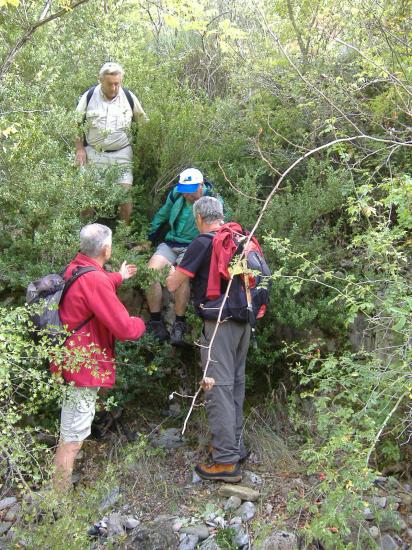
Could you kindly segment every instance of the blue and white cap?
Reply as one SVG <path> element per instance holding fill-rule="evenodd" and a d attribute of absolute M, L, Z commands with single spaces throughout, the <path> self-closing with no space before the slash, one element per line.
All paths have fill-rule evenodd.
<path fill-rule="evenodd" d="M 188 168 L 181 173 L 179 177 L 179 181 L 177 187 L 177 191 L 181 193 L 195 193 L 198 189 L 199 185 L 203 183 L 204 179 L 202 173 L 198 169 L 194 168 Z"/>

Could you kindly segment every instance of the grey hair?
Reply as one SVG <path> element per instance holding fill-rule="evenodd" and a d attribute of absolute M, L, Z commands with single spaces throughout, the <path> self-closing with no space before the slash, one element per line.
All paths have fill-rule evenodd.
<path fill-rule="evenodd" d="M 223 220 L 224 216 L 222 203 L 218 199 L 209 196 L 205 196 L 198 199 L 193 205 L 193 211 L 195 218 L 198 213 L 204 223 L 210 224 L 214 222 Z"/>
<path fill-rule="evenodd" d="M 117 63 L 113 62 L 106 62 L 108 63 L 104 63 L 99 72 L 99 79 L 100 79 L 106 75 L 111 75 L 120 74 L 123 78 L 124 72 L 124 71 L 121 65 Z"/>
<path fill-rule="evenodd" d="M 98 257 L 106 245 L 110 245 L 112 241 L 112 232 L 110 228 L 104 225 L 96 223 L 90 224 L 83 227 L 80 232 L 80 251 L 84 254 L 92 258 Z"/>

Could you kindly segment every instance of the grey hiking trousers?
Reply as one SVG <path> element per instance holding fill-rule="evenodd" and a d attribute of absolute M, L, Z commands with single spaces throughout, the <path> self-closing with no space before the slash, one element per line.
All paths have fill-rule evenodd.
<path fill-rule="evenodd" d="M 237 463 L 239 459 L 244 457 L 246 453 L 243 442 L 242 432 L 243 424 L 243 405 L 245 393 L 245 366 L 250 338 L 250 325 L 246 323 L 239 323 L 228 320 L 219 325 L 211 352 L 211 361 L 208 366 L 206 376 L 215 378 L 215 386 L 210 390 L 205 392 L 205 400 L 209 426 L 212 436 L 213 460 L 217 463 Z M 208 346 L 216 325 L 216 321 L 204 321 L 200 343 L 204 346 Z M 204 370 L 207 362 L 208 350 L 202 347 L 201 352 L 202 365 Z"/>

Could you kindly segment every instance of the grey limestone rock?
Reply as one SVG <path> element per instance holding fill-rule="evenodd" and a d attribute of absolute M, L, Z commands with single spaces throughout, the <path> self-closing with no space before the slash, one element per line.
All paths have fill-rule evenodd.
<path fill-rule="evenodd" d="M 153 446 L 162 448 L 167 449 L 174 449 L 184 446 L 185 442 L 182 437 L 180 430 L 177 428 L 168 428 L 155 435 L 151 438 Z"/>
<path fill-rule="evenodd" d="M 136 518 L 132 516 L 127 516 L 129 517 L 124 518 L 124 527 L 129 530 L 132 530 L 137 527 L 140 523 L 140 521 Z"/>
<path fill-rule="evenodd" d="M 253 484 L 257 485 L 261 485 L 263 482 L 263 481 L 262 477 L 255 473 L 247 470 L 243 472 L 244 479 L 245 478 Z"/>
<path fill-rule="evenodd" d="M 131 540 L 127 546 L 128 550 L 176 550 L 179 546 L 178 541 L 169 522 L 159 521 L 150 524 L 140 525 L 133 531 Z"/>
<path fill-rule="evenodd" d="M 235 535 L 233 539 L 234 545 L 235 543 L 238 548 L 242 548 L 244 546 L 249 544 L 249 537 L 241 525 L 239 525 L 235 527 L 236 531 Z"/>
<path fill-rule="evenodd" d="M 293 533 L 288 532 L 284 531 L 274 531 L 263 540 L 258 550 L 298 550 L 298 541 L 297 536 Z"/>
<path fill-rule="evenodd" d="M 375 516 L 374 512 L 368 507 L 365 507 L 363 511 L 363 515 L 366 520 L 373 520 Z"/>
<path fill-rule="evenodd" d="M 112 506 L 121 498 L 121 494 L 120 487 L 115 487 L 110 491 L 102 501 L 99 506 L 99 511 L 101 512 L 105 510 L 106 510 Z"/>
<path fill-rule="evenodd" d="M 109 515 L 107 522 L 107 529 L 109 538 L 117 537 L 123 535 L 125 532 L 124 523 L 124 519 L 119 512 L 114 512 Z"/>
<path fill-rule="evenodd" d="M 373 497 L 372 499 L 372 503 L 375 507 L 383 509 L 384 508 L 387 506 L 387 498 L 385 497 Z"/>
<path fill-rule="evenodd" d="M 2 535 L 6 533 L 10 528 L 12 526 L 12 522 L 2 522 L 4 521 L 0 522 L 0 535 Z"/>
<path fill-rule="evenodd" d="M 232 511 L 236 510 L 240 506 L 242 502 L 240 498 L 235 495 L 233 495 L 229 497 L 224 506 L 225 511 Z"/>
<path fill-rule="evenodd" d="M 374 539 L 376 539 L 379 537 L 380 533 L 380 531 L 378 527 L 376 526 L 372 526 L 371 528 L 370 526 L 369 532 L 370 536 Z"/>
<path fill-rule="evenodd" d="M 183 527 L 181 530 L 182 533 L 184 533 L 197 536 L 199 540 L 204 540 L 208 538 L 209 536 L 209 530 L 206 525 L 202 524 L 196 524 L 191 526 Z"/>
<path fill-rule="evenodd" d="M 20 514 L 21 508 L 21 507 L 20 503 L 16 503 L 8 509 L 3 519 L 7 522 L 15 522 L 18 518 Z"/>
<path fill-rule="evenodd" d="M 13 496 L 12 497 L 8 497 L 1 500 L 0 501 L 0 511 L 10 507 L 16 503 L 17 502 L 17 498 Z"/>
<path fill-rule="evenodd" d="M 241 518 L 244 521 L 249 521 L 255 516 L 256 512 L 256 507 L 252 502 L 246 501 L 238 508 L 237 513 Z"/>
<path fill-rule="evenodd" d="M 193 534 L 185 534 L 185 535 L 181 540 L 179 546 L 179 550 L 194 550 L 196 546 L 199 541 L 199 537 L 197 535 Z"/>
<path fill-rule="evenodd" d="M 221 550 L 216 541 L 214 537 L 210 537 L 207 539 L 200 545 L 199 550 Z"/>

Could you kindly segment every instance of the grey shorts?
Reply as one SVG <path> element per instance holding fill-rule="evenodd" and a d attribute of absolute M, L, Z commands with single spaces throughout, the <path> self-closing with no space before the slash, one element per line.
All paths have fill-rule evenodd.
<path fill-rule="evenodd" d="M 82 442 L 90 435 L 92 422 L 95 415 L 95 410 L 97 395 L 99 388 L 95 387 L 91 388 L 87 387 L 75 387 L 69 386 L 63 402 L 61 413 L 60 436 L 61 441 L 66 442 Z"/>
<path fill-rule="evenodd" d="M 170 247 L 165 243 L 160 243 L 157 248 L 154 255 L 159 255 L 165 258 L 173 265 L 179 265 L 182 259 L 187 248 L 187 246 L 175 247 Z"/>
<path fill-rule="evenodd" d="M 132 165 L 133 157 L 132 147 L 128 146 L 118 151 L 109 152 L 101 152 L 97 151 L 91 146 L 87 144 L 86 149 L 88 162 L 97 166 L 108 167 L 115 165 L 119 166 L 121 168 L 121 172 L 116 183 L 123 184 L 127 184 L 132 185 L 133 181 Z"/>

